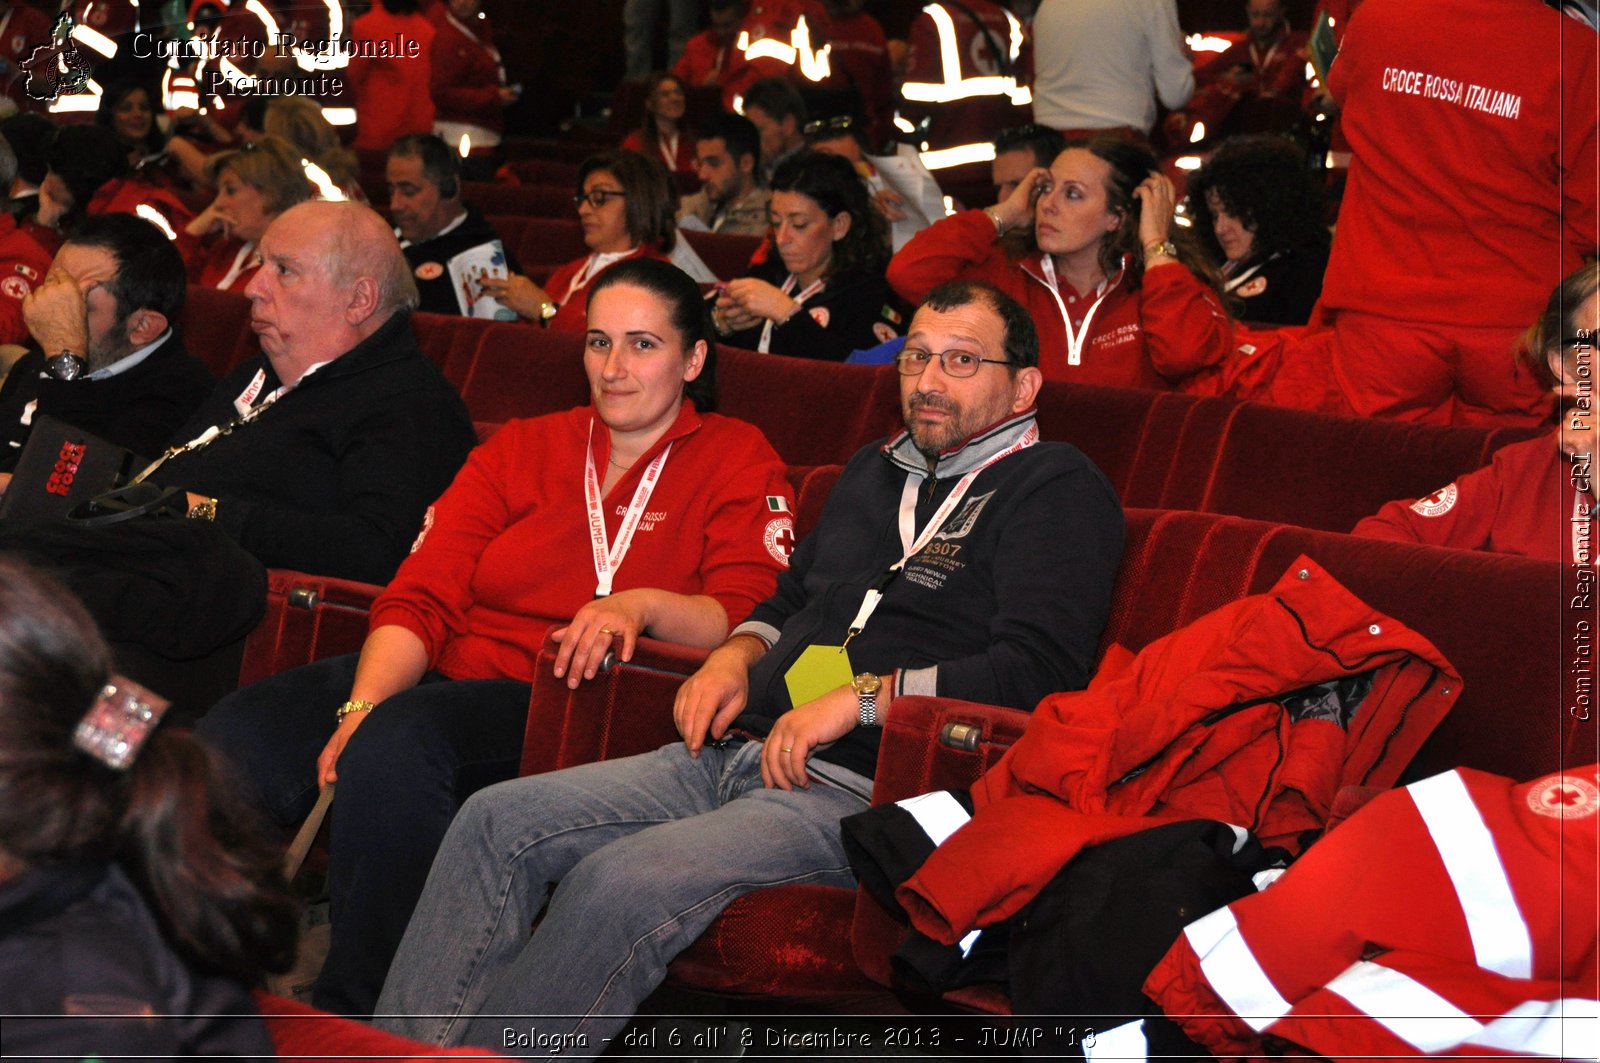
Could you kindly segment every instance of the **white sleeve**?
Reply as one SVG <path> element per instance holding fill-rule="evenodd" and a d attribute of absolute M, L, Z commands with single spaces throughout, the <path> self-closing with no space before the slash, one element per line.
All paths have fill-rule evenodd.
<path fill-rule="evenodd" d="M 1179 23 L 1175 0 L 1158 0 L 1150 6 L 1151 22 L 1149 28 L 1152 62 L 1152 75 L 1160 102 L 1169 109 L 1179 109 L 1188 102 L 1194 90 L 1193 65 L 1188 53 Z"/>

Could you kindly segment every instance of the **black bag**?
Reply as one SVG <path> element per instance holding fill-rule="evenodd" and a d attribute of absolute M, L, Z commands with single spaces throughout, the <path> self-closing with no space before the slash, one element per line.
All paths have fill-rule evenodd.
<path fill-rule="evenodd" d="M 129 479 L 142 459 L 127 450 L 46 414 L 36 415 L 34 425 L 16 466 L 10 486 L 0 498 L 0 520 L 22 522 L 52 521 L 65 517 L 76 507 Z"/>

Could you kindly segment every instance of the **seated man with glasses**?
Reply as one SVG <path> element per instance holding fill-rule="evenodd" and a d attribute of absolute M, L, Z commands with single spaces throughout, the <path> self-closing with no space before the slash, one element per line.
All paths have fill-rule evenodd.
<path fill-rule="evenodd" d="M 868 805 L 881 731 L 897 694 L 939 695 L 1030 709 L 1049 692 L 1082 688 L 1089 679 L 1124 541 L 1120 502 L 1098 469 L 1068 443 L 1039 443 L 1033 404 L 1040 386 L 1037 333 L 1020 304 L 981 282 L 954 281 L 935 289 L 915 315 L 899 364 L 904 431 L 859 452 L 846 467 L 813 533 L 799 543 L 777 588 L 682 687 L 671 710 L 683 740 L 652 753 L 524 778 L 481 791 L 466 803 L 447 835 L 377 1006 L 377 1025 L 444 1044 L 504 1047 L 509 1015 L 541 1015 L 539 1029 L 580 1056 L 596 1055 L 665 976 L 667 965 L 737 896 L 765 886 L 804 883 L 853 886 L 837 824 Z"/>

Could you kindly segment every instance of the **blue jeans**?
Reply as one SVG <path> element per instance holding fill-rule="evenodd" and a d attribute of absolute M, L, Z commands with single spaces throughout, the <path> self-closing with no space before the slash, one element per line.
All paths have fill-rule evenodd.
<path fill-rule="evenodd" d="M 689 756 L 680 742 L 631 758 L 586 765 L 495 785 L 469 798 L 447 834 L 377 1004 L 376 1025 L 432 1043 L 506 1048 L 510 1031 L 526 1034 L 533 1015 L 540 1035 L 567 1038 L 567 1055 L 598 1055 L 664 978 L 670 961 L 697 938 L 729 902 L 755 889 L 790 884 L 853 885 L 840 837 L 839 820 L 867 808 L 871 781 L 833 765 L 812 763 L 834 781 L 824 781 L 814 770 L 809 790 L 764 789 L 759 770 L 760 742 L 748 742 Z M 536 930 L 529 932 L 548 896 L 549 904 Z"/>
<path fill-rule="evenodd" d="M 370 1015 L 391 959 L 424 885 L 429 865 L 461 802 L 476 789 L 516 777 L 531 687 L 516 680 L 455 680 L 430 672 L 419 685 L 386 699 L 356 731 L 340 758 L 337 796 L 330 809 L 330 889 L 332 925 L 329 955 L 312 993 L 316 1006 L 347 1015 Z M 287 827 L 305 818 L 317 796 L 316 760 L 336 727 L 335 708 L 348 697 L 359 655 L 346 655 L 303 666 L 240 690 L 219 702 L 197 725 L 197 735 L 230 756 L 272 820 Z"/>

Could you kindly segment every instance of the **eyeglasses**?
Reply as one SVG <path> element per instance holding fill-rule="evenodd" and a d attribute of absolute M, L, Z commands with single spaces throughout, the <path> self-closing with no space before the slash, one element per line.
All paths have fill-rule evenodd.
<path fill-rule="evenodd" d="M 905 348 L 895 359 L 899 374 L 903 376 L 918 376 L 923 373 L 931 361 L 937 359 L 944 374 L 954 378 L 969 378 L 975 375 L 983 364 L 1010 365 L 1009 361 L 982 358 L 976 355 L 959 351 L 947 351 L 935 353 L 915 348 Z"/>
<path fill-rule="evenodd" d="M 841 115 L 828 118 L 809 121 L 802 128 L 802 135 L 809 139 L 816 138 L 820 139 L 822 134 L 835 134 L 845 132 L 855 128 L 858 123 L 857 117 L 850 115 Z"/>
<path fill-rule="evenodd" d="M 623 191 L 596 189 L 586 193 L 580 192 L 573 196 L 574 206 L 580 206 L 586 201 L 594 208 L 599 209 L 613 198 L 625 198 L 628 194 Z"/>

